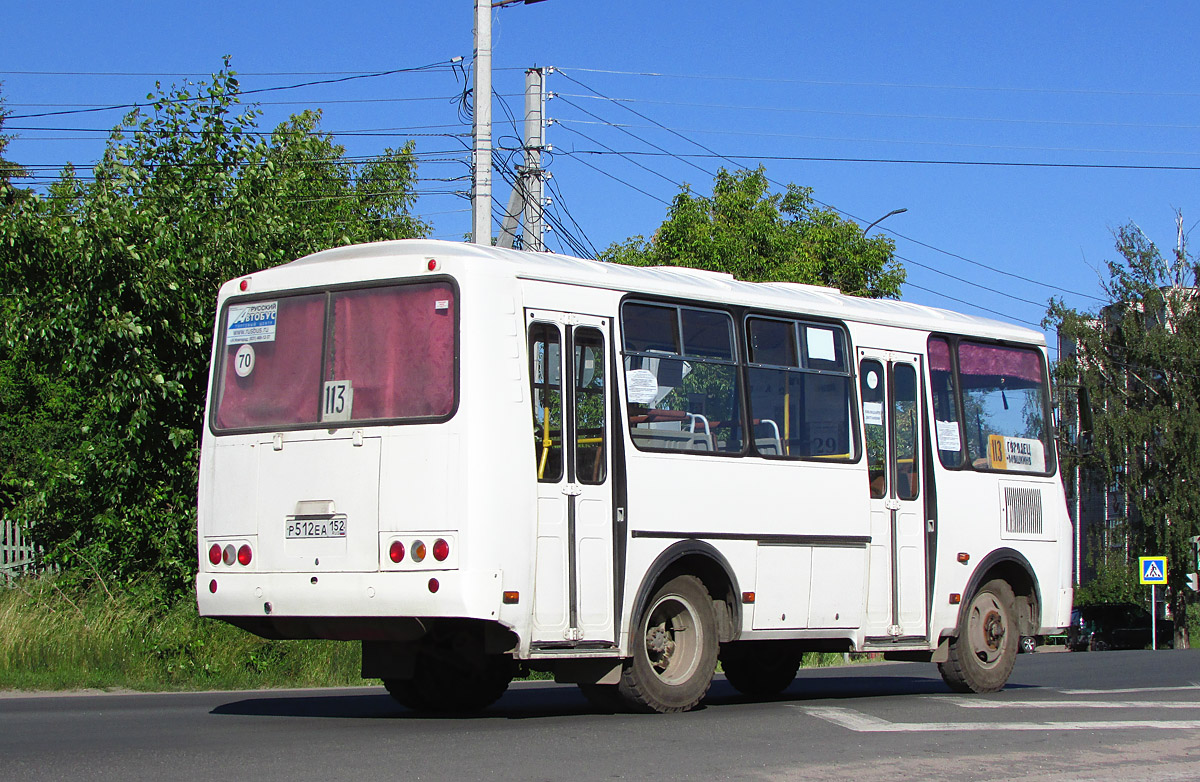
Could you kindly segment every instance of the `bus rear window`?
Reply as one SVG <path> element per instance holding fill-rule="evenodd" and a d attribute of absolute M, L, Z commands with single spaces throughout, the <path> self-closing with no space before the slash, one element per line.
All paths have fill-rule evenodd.
<path fill-rule="evenodd" d="M 455 294 L 448 283 L 380 287 L 240 301 L 229 305 L 224 316 L 213 405 L 216 430 L 295 428 L 335 424 L 439 418 L 450 415 L 455 405 Z"/>

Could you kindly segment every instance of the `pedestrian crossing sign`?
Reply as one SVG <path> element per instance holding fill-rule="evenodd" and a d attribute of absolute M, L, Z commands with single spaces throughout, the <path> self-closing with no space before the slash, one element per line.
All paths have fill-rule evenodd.
<path fill-rule="evenodd" d="M 1140 572 L 1140 583 L 1144 585 L 1165 585 L 1167 581 L 1167 573 L 1166 558 L 1161 556 L 1144 556 L 1139 558 Z"/>

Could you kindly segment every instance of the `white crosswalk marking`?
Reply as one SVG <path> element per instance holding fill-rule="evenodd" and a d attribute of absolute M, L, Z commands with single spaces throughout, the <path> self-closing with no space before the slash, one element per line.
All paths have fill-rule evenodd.
<path fill-rule="evenodd" d="M 896 722 L 848 708 L 823 706 L 809 707 L 794 705 L 808 715 L 856 732 L 874 733 L 889 732 L 1034 731 L 1078 731 L 1146 729 L 1165 730 L 1200 730 L 1200 719 L 1152 719 L 1012 721 L 1008 722 L 1001 720 L 974 722 L 948 721 Z M 971 710 L 1008 711 L 1017 712 L 1031 710 L 1138 710 L 1151 716 L 1184 710 L 1200 710 L 1200 699 L 1186 700 L 1124 700 L 1118 699 L 1090 700 L 1084 697 L 1067 699 L 1041 700 L 1004 700 L 987 698 L 930 696 L 927 701 Z M 1179 692 L 1200 692 L 1200 688 L 1194 685 L 1186 687 L 1138 688 L 1102 690 L 1059 690 L 1064 694 L 1091 695 Z"/>
<path fill-rule="evenodd" d="M 1180 720 L 1064 721 L 987 723 L 957 722 L 903 723 L 889 721 L 850 709 L 834 707 L 799 707 L 809 715 L 858 732 L 870 733 L 891 732 L 1038 731 L 1116 730 L 1125 729 L 1200 730 L 1200 720 Z"/>
<path fill-rule="evenodd" d="M 1067 695 L 1092 695 L 1125 694 L 1156 692 L 1193 691 L 1200 691 L 1200 684 L 1193 683 L 1188 685 L 1180 686 L 1129 688 L 1103 689 L 1059 689 L 1058 692 Z"/>
<path fill-rule="evenodd" d="M 952 698 L 938 697 L 939 701 L 952 703 L 957 706 L 970 709 L 1037 709 L 1056 708 L 1107 709 L 1137 708 L 1144 709 L 1200 709 L 1200 702 L 1160 701 L 1086 701 L 1078 700 L 1024 701 L 1014 702 L 979 700 L 968 698 Z"/>

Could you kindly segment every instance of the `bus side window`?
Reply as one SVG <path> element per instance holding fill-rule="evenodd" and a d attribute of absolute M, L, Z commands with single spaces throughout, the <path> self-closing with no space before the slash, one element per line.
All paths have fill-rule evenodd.
<path fill-rule="evenodd" d="M 931 337 L 928 341 L 928 351 L 931 385 L 931 393 L 934 411 L 934 434 L 940 461 L 945 467 L 954 468 L 961 466 L 963 458 L 961 428 L 950 348 L 948 341 L 939 337 Z"/>
<path fill-rule="evenodd" d="M 886 381 L 883 367 L 880 362 L 872 360 L 863 360 L 860 369 L 860 377 L 864 430 L 870 492 L 872 498 L 878 499 L 887 496 L 887 462 L 886 429 L 884 417 L 886 397 Z"/>
<path fill-rule="evenodd" d="M 760 456 L 824 460 L 857 458 L 857 452 L 851 441 L 853 413 L 851 375 L 845 356 L 845 338 L 840 328 L 764 317 L 753 317 L 746 320 L 749 368 L 747 372 L 751 422 L 754 433 L 754 447 Z"/>
<path fill-rule="evenodd" d="M 724 311 L 628 301 L 622 308 L 623 353 L 630 431 L 634 446 L 644 450 L 741 453 L 743 445 L 743 415 L 737 379 L 737 363 L 732 318 Z"/>
<path fill-rule="evenodd" d="M 574 440 L 576 473 L 581 484 L 602 484 L 606 478 L 605 435 L 605 419 L 607 408 L 605 401 L 605 369 L 606 365 L 603 334 L 597 329 L 588 327 L 575 330 L 574 335 Z"/>
<path fill-rule="evenodd" d="M 538 482 L 556 482 L 561 479 L 563 466 L 563 421 L 561 375 L 561 338 L 557 327 L 547 323 L 533 323 L 530 328 L 531 394 L 533 409 L 533 435 Z"/>
<path fill-rule="evenodd" d="M 919 494 L 920 480 L 920 468 L 918 444 L 919 433 L 918 402 L 918 384 L 916 369 L 910 364 L 898 363 L 893 365 L 893 402 L 892 421 L 896 468 L 896 497 L 901 500 L 915 500 Z"/>

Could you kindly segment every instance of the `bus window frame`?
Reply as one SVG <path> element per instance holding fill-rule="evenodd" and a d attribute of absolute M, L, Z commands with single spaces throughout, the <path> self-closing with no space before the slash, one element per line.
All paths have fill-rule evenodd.
<path fill-rule="evenodd" d="M 954 387 L 954 398 L 960 441 L 962 445 L 959 465 L 948 466 L 938 457 L 933 460 L 945 470 L 974 472 L 1011 477 L 1052 477 L 1058 473 L 1057 436 L 1052 415 L 1052 396 L 1046 356 L 1037 344 L 943 332 L 928 332 L 924 352 L 928 373 L 932 372 L 931 363 L 928 359 L 930 339 L 941 339 L 948 343 Z M 1001 470 L 985 466 L 974 466 L 968 456 L 964 417 L 965 409 L 959 357 L 959 344 L 963 341 L 979 345 L 1032 351 L 1037 355 L 1040 369 L 1040 383 L 1045 390 L 1042 401 L 1046 440 L 1043 444 L 1047 468 L 1045 472 Z M 930 393 L 927 415 L 933 418 L 932 397 Z M 926 383 L 930 382 L 931 374 L 921 379 Z M 936 452 L 936 442 L 929 447 Z"/>
<path fill-rule="evenodd" d="M 440 274 L 426 277 L 406 277 L 260 291 L 232 296 L 223 301 L 213 338 L 211 378 L 207 391 L 208 418 L 207 423 L 210 433 L 218 437 L 283 432 L 349 429 L 386 426 L 401 426 L 443 423 L 456 417 L 461 401 L 461 353 L 462 345 L 461 322 L 461 289 L 454 277 Z M 340 292 L 415 285 L 430 285 L 440 283 L 447 285 L 453 294 L 453 342 L 451 366 L 453 400 L 449 411 L 446 415 L 341 421 L 337 422 L 321 421 L 266 426 L 219 428 L 215 422 L 219 407 L 217 393 L 225 379 L 225 362 L 220 354 L 224 348 L 229 309 L 239 303 L 317 294 L 325 295 L 325 320 L 322 326 L 321 362 L 324 369 L 327 358 L 333 296 Z M 321 392 L 319 385 L 313 392 L 318 399 Z"/>
<path fill-rule="evenodd" d="M 843 459 L 763 454 L 750 450 L 749 455 L 763 459 L 826 464 L 857 464 L 863 459 L 865 450 L 860 419 L 861 414 L 858 387 L 859 378 L 857 365 L 853 358 L 855 351 L 850 333 L 843 322 L 809 317 L 798 314 L 771 312 L 747 309 L 742 312 L 740 338 L 744 343 L 744 361 L 740 362 L 744 388 L 749 389 L 749 373 L 751 369 L 785 370 L 805 374 L 845 377 L 849 386 L 850 441 L 854 449 L 850 456 Z M 846 368 L 845 372 L 799 366 L 792 367 L 750 361 L 749 324 L 754 319 L 782 322 L 790 325 L 794 351 L 798 364 L 803 365 L 809 352 L 801 335 L 801 327 L 814 326 L 839 331 L 842 336 L 842 360 Z M 750 400 L 747 395 L 746 408 L 747 419 L 751 420 Z"/>
<path fill-rule="evenodd" d="M 618 315 L 615 319 L 619 340 L 613 343 L 613 357 L 620 374 L 619 380 L 622 428 L 629 436 L 635 450 L 644 453 L 730 458 L 741 458 L 751 453 L 747 437 L 748 409 L 744 372 L 745 364 L 743 359 L 745 348 L 738 326 L 741 308 L 727 307 L 701 300 L 649 296 L 643 293 L 629 293 L 618 302 Z M 701 311 L 719 313 L 727 318 L 731 347 L 733 354 L 732 360 L 706 358 L 683 353 L 670 354 L 683 361 L 691 360 L 705 363 L 732 367 L 738 404 L 738 425 L 742 432 L 741 447 L 738 451 L 698 450 L 648 447 L 642 445 L 632 436 L 633 428 L 629 423 L 625 363 L 626 357 L 665 358 L 665 353 L 625 350 L 625 308 L 630 305 L 642 305 L 675 309 L 675 325 L 680 347 L 686 348 L 683 329 L 682 312 L 684 308 Z"/>

